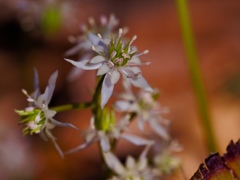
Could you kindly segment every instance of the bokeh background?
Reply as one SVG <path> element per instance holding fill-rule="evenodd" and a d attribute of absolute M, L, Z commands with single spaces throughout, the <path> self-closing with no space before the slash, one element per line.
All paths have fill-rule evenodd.
<path fill-rule="evenodd" d="M 81 152 L 67 156 L 63 161 L 50 142 L 44 142 L 39 136 L 23 137 L 22 132 L 22 126 L 18 125 L 18 117 L 13 109 L 23 109 L 27 104 L 24 96 L 21 92 L 22 88 L 32 91 L 33 73 L 33 67 L 37 68 L 40 76 L 40 87 L 44 89 L 50 75 L 56 70 L 60 70 L 52 105 L 62 104 L 70 102 L 86 101 L 90 99 L 89 91 L 94 85 L 94 72 L 85 73 L 75 81 L 69 82 L 65 79 L 71 69 L 71 65 L 63 60 L 65 52 L 74 45 L 67 40 L 70 35 L 79 35 L 79 25 L 87 22 L 88 17 L 94 17 L 97 21 L 100 15 L 108 15 L 114 13 L 120 21 L 120 27 L 126 26 L 130 29 L 127 36 L 131 37 L 136 34 L 138 38 L 134 43 L 141 51 L 148 49 L 150 53 L 144 56 L 144 60 L 153 62 L 148 66 L 142 67 L 143 74 L 150 84 L 161 90 L 160 103 L 171 110 L 166 116 L 171 122 L 171 135 L 181 143 L 184 148 L 182 152 L 177 154 L 182 160 L 183 171 L 188 179 L 192 176 L 202 161 L 209 155 L 205 145 L 200 122 L 186 60 L 175 2 L 171 0 L 120 0 L 82 0 L 54 1 L 0 0 L 0 151 L 0 179 L 6 180 L 11 179 L 95 179 L 101 170 L 99 154 L 95 145 Z M 219 152 L 223 154 L 228 143 L 231 139 L 237 141 L 240 135 L 240 23 L 240 2 L 235 0 L 222 1 L 214 0 L 189 0 L 189 7 L 199 62 L 208 99 L 209 106 L 219 147 Z M 59 143 L 63 150 L 68 150 L 82 142 L 79 132 L 65 128 L 57 128 L 54 132 L 59 139 Z M 90 112 L 84 110 L 61 113 L 56 117 L 59 121 L 70 122 L 83 129 L 88 127 Z M 133 153 L 135 149 L 128 144 L 128 148 L 118 147 L 118 154 Z M 54 19 L 48 11 L 52 4 L 57 10 L 53 16 L 61 19 Z"/>

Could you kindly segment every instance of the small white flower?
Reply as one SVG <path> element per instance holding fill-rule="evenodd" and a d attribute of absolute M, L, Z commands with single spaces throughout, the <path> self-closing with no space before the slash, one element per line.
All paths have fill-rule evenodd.
<path fill-rule="evenodd" d="M 61 150 L 56 142 L 56 138 L 52 135 L 51 130 L 56 126 L 64 126 L 71 127 L 75 128 L 72 124 L 59 122 L 52 118 L 56 115 L 56 111 L 50 110 L 48 106 L 51 100 L 55 86 L 56 80 L 58 75 L 57 71 L 52 74 L 48 82 L 48 86 L 46 88 L 44 93 L 40 95 L 40 92 L 38 84 L 38 74 L 36 70 L 35 71 L 35 90 L 30 96 L 25 89 L 23 92 L 27 97 L 27 101 L 29 102 L 29 107 L 28 107 L 24 110 L 16 110 L 16 112 L 20 115 L 23 120 L 19 123 L 27 125 L 26 126 L 23 131 L 25 135 L 26 134 L 30 133 L 31 134 L 35 133 L 38 134 L 45 140 L 46 140 L 50 139 L 53 143 L 55 147 L 58 151 L 61 156 L 63 158 L 63 154 Z"/>
<path fill-rule="evenodd" d="M 116 175 L 112 176 L 109 180 L 131 180 L 129 179 L 136 180 L 153 180 L 155 179 L 150 166 L 149 166 L 147 157 L 146 156 L 150 146 L 146 146 L 146 147 L 140 156 L 137 160 L 130 156 L 127 157 L 125 166 L 121 163 L 119 159 L 111 152 L 107 152 L 103 153 L 103 156 L 105 161 L 107 165 Z"/>
<path fill-rule="evenodd" d="M 88 25 L 83 24 L 81 27 L 81 35 L 77 37 L 70 36 L 69 39 L 70 42 L 76 44 L 75 46 L 68 50 L 65 54 L 65 56 L 70 56 L 75 54 L 80 55 L 79 59 L 78 60 L 79 62 L 85 59 L 90 59 L 94 57 L 96 52 L 92 51 L 92 44 L 89 38 L 88 34 L 91 33 L 96 34 L 100 33 L 104 41 L 109 41 L 109 37 L 115 37 L 117 34 L 116 27 L 118 26 L 119 22 L 113 14 L 111 14 L 108 18 L 105 16 L 101 16 L 100 19 L 100 23 L 96 23 L 94 19 L 90 17 L 88 21 L 89 21 Z M 84 72 L 84 71 L 85 70 L 74 67 L 70 72 L 71 73 L 67 76 L 69 80 L 73 80 Z M 124 28 L 123 33 L 127 33 L 127 28 Z M 84 54 L 83 56 L 81 55 Z"/>
<path fill-rule="evenodd" d="M 141 131 L 144 132 L 144 123 L 147 122 L 152 129 L 153 131 L 166 140 L 170 138 L 166 128 L 163 126 L 169 124 L 169 121 L 163 118 L 161 114 L 166 113 L 167 109 L 166 108 L 162 108 L 155 98 L 153 97 L 158 93 L 157 91 L 153 92 L 140 91 L 139 93 L 133 93 L 129 88 L 127 92 L 120 95 L 121 100 L 116 101 L 115 106 L 116 110 L 123 112 L 135 112 L 137 113 L 138 121 L 138 126 Z"/>
<path fill-rule="evenodd" d="M 120 120 L 114 127 L 114 125 L 109 128 L 111 129 L 103 130 L 97 130 L 94 124 L 94 118 L 91 118 L 90 127 L 90 128 L 83 133 L 84 138 L 86 142 L 69 151 L 64 154 L 68 154 L 73 153 L 83 149 L 95 142 L 100 142 L 100 145 L 103 152 L 107 152 L 110 151 L 111 146 L 111 142 L 112 140 L 121 138 L 126 140 L 138 146 L 145 145 L 150 146 L 154 144 L 154 141 L 146 139 L 145 138 L 134 135 L 133 134 L 125 133 L 123 132 L 128 129 L 127 128 L 129 123 L 129 116 L 126 116 Z"/>
<path fill-rule="evenodd" d="M 181 161 L 179 157 L 174 156 L 173 152 L 178 152 L 182 151 L 182 146 L 176 141 L 168 141 L 170 142 L 166 142 L 158 143 L 154 144 L 153 149 L 153 164 L 155 171 L 154 169 L 155 174 L 157 174 L 160 176 L 168 175 L 180 167 L 181 163 Z M 159 147 L 156 147 L 157 146 Z"/>
<path fill-rule="evenodd" d="M 105 75 L 102 85 L 101 96 L 101 103 L 102 109 L 108 101 L 111 96 L 113 92 L 114 86 L 120 78 L 120 73 L 123 76 L 124 84 L 131 84 L 146 91 L 153 92 L 152 88 L 148 85 L 147 81 L 143 77 L 141 71 L 138 66 L 145 64 L 149 64 L 149 62 L 145 63 L 141 63 L 138 57 L 149 52 L 147 50 L 140 54 L 136 54 L 136 50 L 131 46 L 132 42 L 136 39 L 136 35 L 125 45 L 121 38 L 122 30 L 119 30 L 119 35 L 117 39 L 112 38 L 109 42 L 105 42 L 102 38 L 97 36 L 93 34 L 89 34 L 89 38 L 93 44 L 92 48 L 98 55 L 90 59 L 86 59 L 79 62 L 74 61 L 69 59 L 64 59 L 79 68 L 87 70 L 92 70 L 97 69 L 97 76 Z"/>

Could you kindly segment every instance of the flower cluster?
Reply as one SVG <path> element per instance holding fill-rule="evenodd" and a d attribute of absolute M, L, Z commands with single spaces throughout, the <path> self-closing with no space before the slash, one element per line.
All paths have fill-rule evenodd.
<path fill-rule="evenodd" d="M 90 18 L 90 28 L 83 26 L 83 34 L 79 36 L 78 41 L 75 38 L 77 45 L 65 53 L 68 55 L 79 53 L 80 57 L 77 61 L 69 59 L 64 59 L 75 67 L 81 70 L 95 70 L 98 78 L 97 84 L 91 101 L 72 105 L 70 104 L 49 108 L 49 104 L 53 93 L 57 76 L 57 72 L 53 73 L 49 80 L 48 86 L 43 94 L 41 94 L 38 85 L 38 80 L 36 70 L 35 72 L 36 82 L 35 91 L 30 96 L 24 89 L 23 91 L 27 98 L 29 105 L 25 110 L 15 111 L 22 117 L 20 123 L 25 125 L 24 134 L 39 134 L 45 139 L 51 139 L 61 156 L 79 151 L 86 148 L 94 143 L 98 143 L 105 164 L 109 171 L 108 178 L 113 180 L 132 179 L 143 179 L 147 180 L 160 179 L 170 174 L 179 167 L 180 161 L 171 154 L 178 150 L 178 144 L 174 143 L 169 133 L 169 121 L 163 117 L 164 113 L 168 112 L 167 108 L 162 108 L 158 102 L 159 92 L 150 86 L 143 76 L 140 66 L 150 64 L 150 62 L 142 62 L 140 57 L 148 53 L 148 49 L 139 54 L 136 47 L 132 45 L 137 36 L 133 36 L 129 41 L 124 36 L 125 32 L 121 27 L 117 34 L 115 31 L 118 22 L 112 14 L 107 21 L 106 17 L 101 19 L 100 27 L 96 26 L 95 21 Z M 67 126 L 75 128 L 72 124 L 58 122 L 52 118 L 57 114 L 55 113 L 76 108 L 90 108 L 92 115 L 90 118 L 89 128 L 81 132 L 84 142 L 78 146 L 64 153 L 59 148 L 51 131 L 56 126 Z M 144 149 L 138 158 L 129 155 L 123 164 L 114 153 L 117 143 L 121 139 L 125 140 Z M 116 101 L 112 105 L 108 105 L 114 90 L 114 86 L 121 79 L 125 92 L 118 94 Z M 137 121 L 139 133 L 137 134 L 131 130 L 130 125 L 135 120 Z M 148 125 L 150 132 L 145 131 L 145 124 Z M 161 149 L 156 151 L 156 146 Z"/>
<path fill-rule="evenodd" d="M 138 126 L 141 131 L 144 132 L 144 123 L 148 123 L 154 132 L 155 132 L 164 139 L 167 140 L 170 138 L 166 128 L 163 126 L 167 126 L 169 123 L 169 121 L 163 118 L 162 114 L 168 112 L 167 108 L 165 108 L 161 107 L 157 100 L 159 92 L 156 89 L 152 92 L 145 91 L 141 90 L 140 91 L 139 93 L 134 93 L 130 90 L 127 91 L 119 95 L 120 100 L 116 101 L 115 105 L 116 109 L 117 110 L 123 112 L 134 112 L 138 114 Z"/>
<path fill-rule="evenodd" d="M 104 41 L 101 36 L 102 35 L 97 36 L 93 34 L 89 33 L 89 38 L 92 44 L 92 49 L 96 52 L 96 56 L 91 59 L 85 59 L 81 61 L 77 62 L 69 59 L 64 59 L 79 68 L 86 70 L 93 70 L 97 69 L 97 76 L 105 75 L 104 80 L 102 84 L 101 99 L 101 107 L 103 108 L 108 101 L 113 92 L 114 86 L 118 81 L 120 77 L 120 72 L 123 77 L 124 84 L 128 87 L 130 83 L 135 86 L 143 89 L 147 91 L 153 91 L 152 89 L 142 75 L 141 70 L 137 66 L 143 65 L 138 57 L 143 54 L 145 54 L 148 52 L 147 50 L 140 54 L 136 54 L 136 49 L 131 46 L 132 42 L 136 39 L 135 35 L 126 45 L 123 41 L 121 37 L 122 33 L 122 29 L 119 29 L 119 35 L 117 39 L 112 38 Z M 143 64 L 149 64 L 148 62 Z"/>
<path fill-rule="evenodd" d="M 100 21 L 98 24 L 92 17 L 88 19 L 89 24 L 84 24 L 80 26 L 81 30 L 81 34 L 80 35 L 76 37 L 72 36 L 69 37 L 69 41 L 72 43 L 76 44 L 76 45 L 72 47 L 72 48 L 65 52 L 65 56 L 79 55 L 77 56 L 79 56 L 77 61 L 81 61 L 85 59 L 90 59 L 94 57 L 96 52 L 92 51 L 92 44 L 89 38 L 89 33 L 96 34 L 101 34 L 103 41 L 108 41 L 109 37 L 117 37 L 118 31 L 117 33 L 116 29 L 119 23 L 119 20 L 112 14 L 111 14 L 108 19 L 105 15 L 100 17 Z M 74 80 L 80 75 L 85 71 L 84 70 L 76 67 L 74 68 L 73 68 L 69 74 L 68 79 L 70 81 Z M 126 34 L 128 30 L 127 31 L 127 27 L 123 28 L 123 34 Z"/>
<path fill-rule="evenodd" d="M 52 74 L 49 80 L 48 85 L 45 90 L 46 91 L 42 94 L 41 95 L 38 83 L 38 74 L 36 70 L 35 71 L 35 90 L 30 96 L 25 89 L 23 92 L 27 97 L 27 101 L 29 102 L 29 106 L 23 110 L 16 110 L 16 112 L 20 115 L 21 119 L 20 124 L 23 124 L 27 126 L 23 129 L 24 136 L 25 135 L 29 133 L 32 134 L 40 134 L 40 136 L 45 140 L 51 139 L 49 140 L 51 140 L 61 156 L 63 157 L 63 154 L 61 150 L 56 142 L 56 138 L 52 135 L 51 130 L 57 126 L 66 126 L 76 128 L 72 124 L 59 122 L 52 118 L 56 115 L 56 111 L 52 110 L 48 107 L 52 97 L 55 86 L 56 80 L 58 75 L 57 71 Z"/>

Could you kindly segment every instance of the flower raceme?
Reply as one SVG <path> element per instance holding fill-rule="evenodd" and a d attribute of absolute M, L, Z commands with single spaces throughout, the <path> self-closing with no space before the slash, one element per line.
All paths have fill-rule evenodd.
<path fill-rule="evenodd" d="M 23 92 L 27 97 L 27 100 L 29 104 L 29 106 L 23 110 L 16 110 L 16 113 L 20 115 L 21 119 L 20 124 L 23 124 L 27 126 L 23 129 L 24 136 L 25 135 L 29 134 L 31 135 L 35 133 L 36 134 L 40 134 L 41 137 L 45 140 L 46 140 L 50 139 L 61 156 L 63 158 L 63 154 L 60 148 L 56 142 L 56 138 L 52 135 L 51 130 L 56 126 L 66 126 L 76 128 L 72 124 L 59 122 L 52 118 L 56 115 L 56 111 L 50 110 L 48 106 L 51 100 L 55 86 L 56 80 L 58 75 L 57 71 L 52 74 L 49 80 L 48 85 L 45 90 L 46 91 L 42 94 L 41 95 L 40 90 L 38 84 L 38 74 L 36 70 L 35 71 L 35 90 L 30 96 L 25 89 Z"/>
<path fill-rule="evenodd" d="M 96 53 L 97 55 L 91 59 L 85 59 L 81 61 L 77 62 L 69 59 L 64 59 L 79 68 L 87 70 L 93 70 L 97 69 L 97 76 L 105 75 L 102 86 L 101 95 L 101 107 L 103 108 L 106 104 L 111 96 L 113 92 L 114 86 L 120 78 L 121 73 L 123 77 L 123 84 L 127 87 L 131 84 L 136 87 L 140 88 L 146 91 L 154 91 L 149 85 L 142 75 L 140 68 L 137 66 L 144 65 L 148 65 L 149 62 L 145 63 L 141 63 L 139 56 L 148 53 L 148 49 L 142 53 L 138 54 L 136 52 L 136 48 L 132 47 L 131 45 L 136 38 L 135 35 L 126 45 L 122 40 L 121 35 L 122 37 L 122 29 L 119 29 L 119 35 L 117 39 L 112 38 L 103 40 L 100 34 L 96 35 L 89 33 L 89 38 L 92 44 L 92 48 Z"/>

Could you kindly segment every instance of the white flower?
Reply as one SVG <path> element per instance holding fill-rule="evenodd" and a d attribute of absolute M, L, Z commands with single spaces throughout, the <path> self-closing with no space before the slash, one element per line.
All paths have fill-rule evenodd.
<path fill-rule="evenodd" d="M 120 120 L 114 127 L 113 123 L 107 130 L 97 130 L 94 124 L 94 118 L 91 118 L 90 127 L 90 128 L 83 133 L 84 138 L 86 142 L 69 151 L 64 154 L 68 154 L 73 153 L 79 151 L 87 147 L 93 143 L 99 141 L 100 143 L 101 148 L 103 152 L 107 152 L 110 151 L 111 147 L 111 142 L 112 140 L 121 138 L 126 140 L 138 146 L 145 145 L 150 146 L 154 144 L 154 141 L 143 138 L 132 134 L 126 133 L 123 132 L 126 130 L 129 123 L 129 116 L 126 116 Z"/>
<path fill-rule="evenodd" d="M 147 82 L 143 77 L 141 71 L 137 66 L 143 65 L 138 57 L 143 54 L 149 53 L 147 50 L 140 54 L 136 54 L 136 50 L 131 46 L 132 42 L 136 39 L 136 36 L 133 37 L 131 41 L 130 41 L 125 45 L 121 38 L 122 33 L 122 29 L 120 29 L 118 38 L 116 40 L 112 38 L 110 41 L 104 41 L 99 34 L 99 37 L 93 34 L 89 34 L 89 37 L 93 45 L 92 48 L 98 55 L 90 59 L 85 59 L 79 62 L 74 61 L 69 59 L 64 59 L 69 62 L 75 66 L 87 70 L 92 70 L 97 69 L 97 76 L 105 75 L 102 85 L 101 96 L 101 103 L 102 109 L 108 101 L 113 92 L 114 86 L 119 80 L 121 73 L 123 76 L 124 84 L 133 85 L 136 87 L 141 88 L 146 91 L 153 91 L 151 87 L 149 86 Z M 144 64 L 150 64 L 148 62 Z"/>
<path fill-rule="evenodd" d="M 155 132 L 160 136 L 166 140 L 170 138 L 166 128 L 163 126 L 169 124 L 169 121 L 165 119 L 160 115 L 168 110 L 166 108 L 162 108 L 154 96 L 155 96 L 159 93 L 157 91 L 153 92 L 140 91 L 139 93 L 133 93 L 129 88 L 127 92 L 120 95 L 121 100 L 116 101 L 115 106 L 116 110 L 123 112 L 133 112 L 137 113 L 138 119 L 138 126 L 141 131 L 144 132 L 144 123 L 147 122 L 154 132 Z"/>
<path fill-rule="evenodd" d="M 95 34 L 99 33 L 101 34 L 103 39 L 107 41 L 108 41 L 109 37 L 115 37 L 117 34 L 116 27 L 118 26 L 119 22 L 113 14 L 111 14 L 108 19 L 106 16 L 101 16 L 100 19 L 100 23 L 97 24 L 93 18 L 89 18 L 88 21 L 89 21 L 89 25 L 82 24 L 81 29 L 81 35 L 77 37 L 70 36 L 69 39 L 70 42 L 76 44 L 75 46 L 68 50 L 65 54 L 65 56 L 70 56 L 75 54 L 80 55 L 78 61 L 81 61 L 85 59 L 90 59 L 94 57 L 95 53 L 92 49 L 92 44 L 89 38 L 88 34 L 91 33 Z M 74 67 L 70 72 L 68 76 L 68 80 L 72 81 L 73 80 L 84 72 L 84 71 L 85 70 Z M 123 33 L 127 33 L 127 28 L 124 28 Z M 84 54 L 83 56 L 81 55 Z"/>
<path fill-rule="evenodd" d="M 182 146 L 176 141 L 172 141 L 159 143 L 160 141 L 157 141 L 158 143 L 154 144 L 153 149 L 153 160 L 154 172 L 160 176 L 165 176 L 171 174 L 171 173 L 179 168 L 181 164 L 181 160 L 177 157 L 173 155 L 174 152 L 178 152 L 182 151 Z"/>
<path fill-rule="evenodd" d="M 146 146 L 145 150 L 142 153 L 139 158 L 140 159 L 135 160 L 133 157 L 129 156 L 127 157 L 125 166 L 121 163 L 119 159 L 111 152 L 107 152 L 103 153 L 103 156 L 105 161 L 107 165 L 116 175 L 112 176 L 109 180 L 153 180 L 155 179 L 151 169 L 149 165 L 148 164 L 148 160 L 146 156 L 147 153 L 150 147 L 151 146 Z"/>
<path fill-rule="evenodd" d="M 28 107 L 24 110 L 16 110 L 16 111 L 21 117 L 23 120 L 19 123 L 27 125 L 26 126 L 23 131 L 25 135 L 26 134 L 30 133 L 31 134 L 35 133 L 38 134 L 45 140 L 46 140 L 50 139 L 61 156 L 63 158 L 63 154 L 61 150 L 56 142 L 56 138 L 52 135 L 51 130 L 56 126 L 66 126 L 75 128 L 72 124 L 59 122 L 52 118 L 56 115 L 56 111 L 50 110 L 48 106 L 51 100 L 55 86 L 56 78 L 57 80 L 58 73 L 57 71 L 52 74 L 49 80 L 48 85 L 45 90 L 44 94 L 40 94 L 40 92 L 38 84 L 38 75 L 36 69 L 35 72 L 35 90 L 30 96 L 25 89 L 23 92 L 27 97 L 27 101 L 29 102 L 29 107 Z"/>

